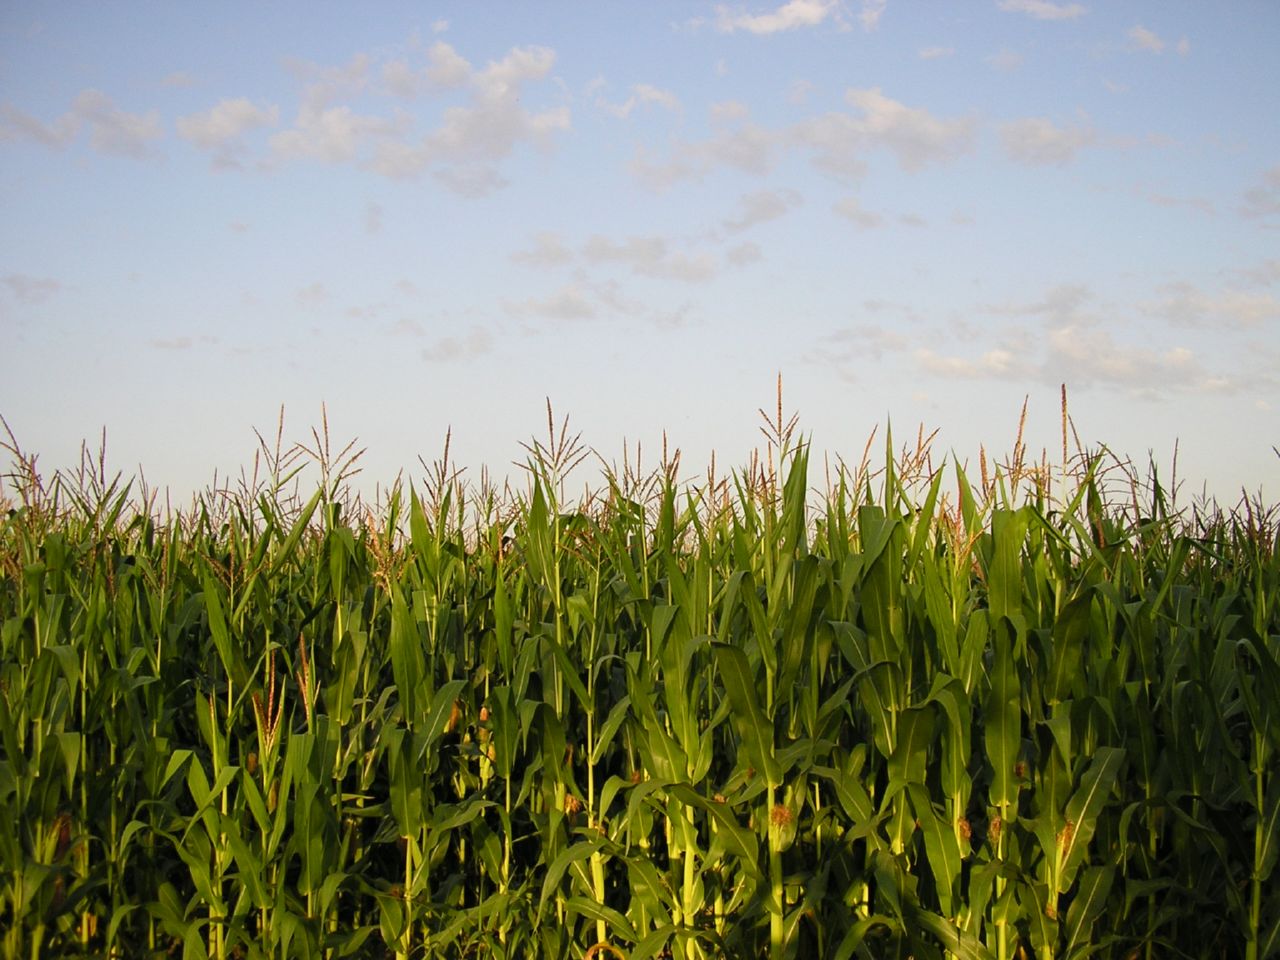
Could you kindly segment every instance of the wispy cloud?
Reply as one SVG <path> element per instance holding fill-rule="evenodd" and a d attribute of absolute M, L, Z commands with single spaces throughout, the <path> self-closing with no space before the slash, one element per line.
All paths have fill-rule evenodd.
<path fill-rule="evenodd" d="M 1063 165 L 1073 160 L 1079 149 L 1098 143 L 1098 135 L 1089 124 L 1059 127 L 1047 118 L 1039 117 L 1021 119 L 1001 124 L 1000 133 L 1005 152 L 1015 162 L 1030 165 Z"/>
<path fill-rule="evenodd" d="M 824 171 L 845 179 L 858 178 L 863 171 L 865 154 L 876 149 L 886 149 L 894 155 L 904 170 L 915 171 L 930 163 L 946 163 L 967 151 L 972 145 L 976 121 L 971 118 L 941 119 L 923 108 L 908 106 L 885 95 L 876 87 L 847 90 L 845 100 L 857 113 L 833 112 L 801 122 L 790 131 L 789 139 L 811 149 L 813 163 Z"/>
<path fill-rule="evenodd" d="M 1239 211 L 1247 218 L 1266 220 L 1280 216 L 1280 164 L 1264 172 L 1257 185 L 1246 191 Z"/>
<path fill-rule="evenodd" d="M 790 1 L 766 13 L 752 14 L 723 5 L 716 6 L 715 27 L 722 32 L 744 31 L 758 35 L 765 35 L 820 25 L 838 11 L 836 0 L 788 0 Z"/>
<path fill-rule="evenodd" d="M 5 283 L 11 290 L 15 298 L 24 303 L 31 304 L 38 304 L 46 301 L 63 290 L 63 284 L 54 278 L 42 277 L 36 277 L 20 273 L 10 273 L 4 277 Z"/>
<path fill-rule="evenodd" d="M 857 197 L 846 197 L 836 202 L 833 206 L 834 212 L 862 229 L 872 229 L 883 225 L 884 217 L 877 212 L 865 210 Z"/>
<path fill-rule="evenodd" d="M 179 117 L 175 124 L 179 136 L 212 155 L 211 163 L 216 168 L 235 168 L 241 165 L 240 160 L 246 149 L 244 136 L 254 129 L 277 126 L 279 118 L 279 107 L 272 105 L 257 105 L 244 98 L 222 100 L 208 111 Z"/>
<path fill-rule="evenodd" d="M 1140 50 L 1156 53 L 1161 53 L 1165 49 L 1166 43 L 1156 34 L 1142 25 L 1134 25 L 1126 34 Z"/>
<path fill-rule="evenodd" d="M 736 232 L 746 230 L 757 224 L 780 218 L 803 201 L 800 195 L 792 190 L 762 190 L 741 196 L 740 204 L 742 212 L 738 215 L 724 220 L 722 224 L 726 229 Z"/>
<path fill-rule="evenodd" d="M 666 160 L 653 160 L 643 147 L 638 147 L 636 155 L 629 167 L 633 176 L 652 189 L 664 190 L 683 180 L 700 179 L 714 169 L 724 167 L 755 175 L 762 175 L 772 170 L 782 138 L 777 132 L 751 122 L 745 122 L 733 128 L 717 131 L 709 138 L 699 141 L 678 141 Z"/>
<path fill-rule="evenodd" d="M 1256 291 L 1226 290 L 1216 295 L 1209 294 L 1190 283 L 1176 283 L 1165 286 L 1163 299 L 1144 305 L 1144 312 L 1180 326 L 1222 329 L 1223 328 L 1247 329 L 1280 323 L 1280 299 L 1270 292 Z"/>
<path fill-rule="evenodd" d="M 602 97 L 597 99 L 597 105 L 607 112 L 621 119 L 627 119 L 638 106 L 653 104 L 677 112 L 680 108 L 680 102 L 673 92 L 659 88 L 649 84 L 635 84 L 630 89 L 630 94 L 626 100 L 619 103 L 610 103 Z"/>
<path fill-rule="evenodd" d="M 319 281 L 315 281 L 297 291 L 295 298 L 299 305 L 306 306 L 314 306 L 329 302 L 330 294 L 325 284 Z"/>
<path fill-rule="evenodd" d="M 1024 55 L 1003 47 L 996 53 L 985 58 L 984 62 L 1000 72 L 1009 73 L 1020 69 L 1024 63 Z"/>
<path fill-rule="evenodd" d="M 790 84 L 787 98 L 789 103 L 796 105 L 801 105 L 807 102 L 809 96 L 816 87 L 811 81 L 804 79 L 797 79 Z"/>
<path fill-rule="evenodd" d="M 153 143 L 163 137 L 159 114 L 155 109 L 141 115 L 119 109 L 110 97 L 97 89 L 86 89 L 77 96 L 68 111 L 53 121 L 45 123 L 27 114 L 8 102 L 0 106 L 0 139 L 33 142 L 55 149 L 64 148 L 74 142 L 83 130 L 88 130 L 90 146 L 99 153 L 142 158 L 151 155 Z"/>
<path fill-rule="evenodd" d="M 863 0 L 858 18 L 864 30 L 870 32 L 877 28 L 887 6 L 887 0 Z"/>
<path fill-rule="evenodd" d="M 275 163 L 306 159 L 336 164 L 351 164 L 393 179 L 414 179 L 428 174 L 453 192 L 466 197 L 484 197 L 508 184 L 499 167 L 521 145 L 550 148 L 556 135 L 571 128 L 569 107 L 527 108 L 527 85 L 548 78 L 555 62 L 555 52 L 545 47 L 514 47 L 501 59 L 477 68 L 449 44 L 439 40 L 427 50 L 423 63 L 411 64 L 402 58 L 379 65 L 362 53 L 343 66 L 328 69 L 312 64 L 292 64 L 293 70 L 306 85 L 299 110 L 291 125 L 270 137 L 270 156 Z M 448 91 L 464 91 L 465 102 L 445 107 L 428 131 L 419 133 L 419 113 L 399 107 L 387 113 L 360 112 L 344 99 L 360 94 L 411 98 Z"/>
<path fill-rule="evenodd" d="M 750 114 L 750 109 L 742 101 L 730 100 L 712 103 L 709 108 L 709 115 L 711 120 L 716 123 L 731 123 L 746 119 Z"/>
<path fill-rule="evenodd" d="M 0 140 L 33 142 L 51 148 L 60 149 L 70 144 L 78 134 L 81 121 L 72 113 L 67 113 L 50 123 L 45 123 L 25 113 L 10 103 L 0 104 Z"/>
<path fill-rule="evenodd" d="M 728 129 L 717 130 L 705 140 L 677 142 L 665 161 L 653 160 L 641 149 L 630 167 L 633 175 L 654 189 L 665 189 L 682 180 L 700 179 L 714 169 L 725 167 L 758 176 L 769 172 L 782 152 L 806 153 L 815 167 L 841 180 L 855 180 L 863 176 L 867 155 L 879 149 L 893 153 L 902 168 L 912 172 L 928 164 L 949 162 L 971 148 L 977 123 L 973 117 L 941 118 L 922 108 L 909 106 L 885 95 L 880 88 L 850 88 L 843 97 L 851 110 L 832 111 L 777 129 L 746 121 Z"/>
<path fill-rule="evenodd" d="M 598 314 L 596 303 L 583 283 L 572 283 L 544 297 L 533 297 L 518 301 L 506 301 L 505 306 L 507 312 L 515 316 L 530 316 L 544 319 L 572 321 L 588 320 L 596 318 Z"/>
<path fill-rule="evenodd" d="M 554 232 L 544 231 L 534 236 L 532 249 L 519 251 L 511 254 L 510 258 L 513 262 L 536 268 L 547 268 L 567 265 L 573 261 L 573 253 L 564 243 L 560 235 Z"/>
<path fill-rule="evenodd" d="M 953 55 L 955 51 L 954 47 L 934 46 L 919 49 L 917 56 L 923 60 L 931 60 L 944 58 Z"/>
<path fill-rule="evenodd" d="M 987 304 L 980 308 L 993 316 L 1011 318 L 1015 323 L 986 325 L 969 331 L 970 349 L 948 347 L 944 341 L 915 350 L 914 358 L 921 369 L 932 375 L 956 379 L 992 379 L 1104 387 L 1140 397 L 1156 397 L 1182 393 L 1234 393 L 1260 378 L 1251 373 L 1213 371 L 1188 343 L 1179 343 L 1168 326 L 1157 339 L 1171 346 L 1152 349 L 1150 331 L 1118 315 L 1114 305 L 1097 304 L 1094 292 L 1085 284 L 1065 283 L 1048 288 L 1038 300 Z M 1214 322 L 1207 315 L 1231 316 L 1233 325 L 1263 311 L 1264 301 L 1234 296 L 1208 297 L 1191 286 L 1170 286 L 1163 301 L 1138 306 L 1142 314 L 1180 326 Z M 1040 331 L 1029 330 L 1015 321 L 1034 317 L 1040 321 Z M 1185 322 L 1172 315 L 1183 310 Z"/>
<path fill-rule="evenodd" d="M 380 232 L 383 224 L 383 217 L 384 211 L 381 205 L 373 201 L 366 201 L 364 217 L 364 228 L 366 233 L 370 235 L 374 235 Z"/>
<path fill-rule="evenodd" d="M 163 137 L 158 111 L 152 110 L 144 114 L 134 114 L 117 108 L 111 98 L 100 91 L 91 89 L 79 94 L 73 106 L 73 114 L 88 127 L 92 147 L 99 152 L 138 158 L 146 156 L 151 152 L 151 144 Z"/>
<path fill-rule="evenodd" d="M 582 255 L 588 262 L 597 264 L 616 263 L 628 266 L 634 273 L 654 278 L 676 280 L 692 283 L 705 282 L 716 274 L 715 259 L 706 253 L 691 255 L 671 251 L 665 238 L 650 236 L 634 236 L 620 242 L 595 234 L 583 246 Z"/>
<path fill-rule="evenodd" d="M 471 359 L 490 352 L 493 347 L 492 337 L 486 329 L 477 326 L 464 336 L 445 336 L 431 345 L 422 349 L 421 354 L 422 359 L 431 363 L 444 363 Z"/>
<path fill-rule="evenodd" d="M 1071 3 L 1051 2 L 1051 0 L 999 0 L 998 6 L 1002 11 L 1026 14 L 1036 19 L 1053 21 L 1075 19 L 1087 14 L 1087 8 L 1079 3 Z"/>

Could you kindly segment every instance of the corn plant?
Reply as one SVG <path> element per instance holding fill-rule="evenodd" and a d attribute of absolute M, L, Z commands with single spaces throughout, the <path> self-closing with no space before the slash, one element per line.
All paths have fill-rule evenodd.
<path fill-rule="evenodd" d="M 0 813 L 14 829 L 0 832 L 0 949 L 4 956 L 516 958 L 923 957 L 996 959 L 1280 956 L 1280 604 L 1277 510 L 1262 503 L 1176 505 L 1177 490 L 1104 449 L 1069 448 L 1064 394 L 1062 458 L 1029 463 L 1020 433 L 1004 463 L 935 458 L 930 437 L 827 467 L 825 482 L 780 393 L 758 453 L 730 475 L 683 480 L 678 450 L 645 471 L 638 447 L 577 499 L 568 493 L 590 453 L 548 409 L 547 435 L 524 445 L 524 489 L 469 482 L 444 453 L 417 483 L 396 483 L 368 505 L 350 487 L 360 453 L 331 443 L 326 425 L 296 446 L 261 438 L 252 473 L 214 485 L 185 509 L 158 508 L 154 491 L 108 472 L 103 451 L 47 479 L 14 439 L 0 534 Z"/>

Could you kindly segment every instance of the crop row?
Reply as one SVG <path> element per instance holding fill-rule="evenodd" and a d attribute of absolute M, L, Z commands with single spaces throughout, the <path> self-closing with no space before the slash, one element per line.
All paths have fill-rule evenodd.
<path fill-rule="evenodd" d="M 903 479 L 890 455 L 877 484 L 843 471 L 815 505 L 806 448 L 780 439 L 766 468 L 682 488 L 669 468 L 643 479 L 607 474 L 603 490 L 572 505 L 564 500 L 565 447 L 531 446 L 529 494 L 508 502 L 467 500 L 467 488 L 443 472 L 424 494 L 394 492 L 378 515 L 345 513 L 340 478 L 328 477 L 306 504 L 285 499 L 277 482 L 162 523 L 113 483 L 51 496 L 30 470 L 0 531 L 0 927 L 5 958 L 50 956 L 699 958 L 706 957 L 1268 957 L 1280 954 L 1280 770 L 1280 570 L 1273 513 L 1175 515 L 1157 485 L 1139 508 L 1109 499 L 1095 460 L 1084 459 L 1064 492 L 1002 472 L 976 486 L 956 466 Z"/>

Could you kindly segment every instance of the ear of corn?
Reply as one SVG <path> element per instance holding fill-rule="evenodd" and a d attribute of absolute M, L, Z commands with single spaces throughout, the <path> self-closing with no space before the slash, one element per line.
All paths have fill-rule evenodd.
<path fill-rule="evenodd" d="M 926 445 L 889 455 L 878 474 L 841 468 L 818 497 L 807 451 L 778 407 L 763 454 L 730 478 L 680 486 L 675 455 L 649 475 L 628 463 L 577 503 L 564 490 L 582 451 L 562 426 L 529 446 L 527 496 L 464 485 L 444 457 L 424 483 L 367 512 L 345 488 L 354 460 L 315 436 L 322 483 L 306 501 L 296 495 L 296 460 L 276 454 L 271 480 L 206 496 L 164 522 L 99 471 L 45 481 L 13 443 L 12 498 L 0 530 L 0 946 L 3 956 L 345 957 L 874 957 L 1040 958 L 1280 956 L 1280 602 L 1276 512 L 1249 500 L 1234 511 L 1174 510 L 1159 483 L 1117 485 L 1094 454 L 1037 474 L 1016 459 L 973 485 L 963 469 L 934 469 Z"/>

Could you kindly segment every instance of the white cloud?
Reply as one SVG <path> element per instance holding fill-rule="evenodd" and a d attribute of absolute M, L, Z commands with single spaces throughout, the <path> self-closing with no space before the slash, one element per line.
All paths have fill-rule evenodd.
<path fill-rule="evenodd" d="M 1020 68 L 1024 62 L 1024 57 L 1020 54 L 1005 47 L 996 53 L 985 58 L 985 62 L 997 70 L 1007 73 L 1012 72 Z"/>
<path fill-rule="evenodd" d="M 537 268 L 546 268 L 568 265 L 574 256 L 556 232 L 544 231 L 535 235 L 533 249 L 525 251 L 518 251 L 510 255 L 511 261 L 524 265 Z"/>
<path fill-rule="evenodd" d="M 810 81 L 806 79 L 797 79 L 791 83 L 788 92 L 788 102 L 794 105 L 801 105 L 807 102 L 810 93 L 815 89 L 815 85 Z"/>
<path fill-rule="evenodd" d="M 1237 271 L 1240 276 L 1251 285 L 1269 286 L 1280 281 L 1280 258 L 1270 258 L 1253 267 Z"/>
<path fill-rule="evenodd" d="M 972 143 L 975 122 L 969 118 L 946 120 L 938 118 L 924 109 L 909 107 L 884 95 L 878 88 L 847 90 L 845 100 L 862 115 L 833 112 L 801 122 L 793 128 L 792 138 L 812 149 L 814 165 L 843 179 L 857 179 L 864 170 L 863 154 L 875 148 L 884 148 L 894 154 L 903 170 L 915 171 L 929 163 L 940 163 L 953 159 L 969 149 Z"/>
<path fill-rule="evenodd" d="M 239 158 L 245 150 L 244 135 L 255 129 L 277 125 L 279 115 L 278 106 L 257 106 L 245 98 L 222 100 L 208 111 L 177 118 L 176 127 L 178 135 L 211 154 L 213 166 L 222 168 L 239 166 Z"/>
<path fill-rule="evenodd" d="M 488 196 L 506 187 L 509 183 L 493 166 L 481 163 L 464 163 L 443 167 L 432 172 L 432 177 L 456 194 L 467 198 L 476 199 Z"/>
<path fill-rule="evenodd" d="M 1176 46 L 1176 52 L 1181 56 L 1186 56 L 1190 53 L 1191 47 L 1189 39 L 1183 36 L 1178 42 Z"/>
<path fill-rule="evenodd" d="M 680 109 L 679 99 L 670 91 L 658 88 L 649 84 L 637 84 L 632 86 L 630 96 L 623 103 L 613 104 L 601 98 L 597 99 L 597 105 L 620 119 L 626 119 L 638 105 L 655 104 L 676 112 Z"/>
<path fill-rule="evenodd" d="M 742 266 L 762 260 L 763 254 L 759 245 L 752 241 L 748 241 L 729 248 L 726 252 L 726 259 L 735 266 Z"/>
<path fill-rule="evenodd" d="M 1177 283 L 1165 286 L 1165 299 L 1144 306 L 1144 311 L 1178 325 L 1209 328 L 1220 327 L 1244 329 L 1280 322 L 1280 301 L 1271 292 L 1227 290 L 1215 296 L 1207 294 L 1190 283 Z"/>
<path fill-rule="evenodd" d="M 18 273 L 12 273 L 5 276 L 4 281 L 17 299 L 27 304 L 36 304 L 44 302 L 63 289 L 63 285 L 57 279 L 37 277 Z"/>
<path fill-rule="evenodd" d="M 556 54 L 547 48 L 532 47 L 512 49 L 505 58 L 472 75 L 469 82 L 476 92 L 469 105 L 447 109 L 442 124 L 426 138 L 425 146 L 429 153 L 454 162 L 472 160 L 493 161 L 507 157 L 521 141 L 544 145 L 554 133 L 570 129 L 570 117 L 568 107 L 560 107 L 533 114 L 521 106 L 522 84 L 547 77 L 554 63 Z"/>
<path fill-rule="evenodd" d="M 367 54 L 357 52 L 347 64 L 335 67 L 327 67 L 310 61 L 292 58 L 286 59 L 285 68 L 299 80 L 305 83 L 304 96 L 305 103 L 314 110 L 320 110 L 342 95 L 359 93 L 367 87 L 371 60 Z"/>
<path fill-rule="evenodd" d="M 1127 33 L 1128 37 L 1136 44 L 1139 49 L 1155 53 L 1162 53 L 1165 47 L 1165 41 L 1152 31 L 1140 25 L 1135 25 Z"/>
<path fill-rule="evenodd" d="M 1263 219 L 1280 216 L 1280 164 L 1264 172 L 1258 185 L 1250 189 L 1244 194 L 1241 212 L 1245 217 Z"/>
<path fill-rule="evenodd" d="M 386 328 L 386 332 L 390 335 L 398 337 L 421 337 L 426 333 L 422 324 L 414 318 L 403 317 Z"/>
<path fill-rule="evenodd" d="M 1063 165 L 1072 160 L 1079 149 L 1097 143 L 1097 134 L 1090 126 L 1058 127 L 1046 118 L 1025 118 L 1001 124 L 1000 133 L 1005 150 L 1009 157 L 1017 162 L 1029 165 Z"/>
<path fill-rule="evenodd" d="M 0 106 L 0 141 L 31 141 L 55 149 L 60 149 L 70 144 L 78 134 L 80 127 L 80 120 L 72 113 L 66 113 L 48 125 L 6 102 Z"/>
<path fill-rule="evenodd" d="M 863 0 L 858 17 L 865 31 L 874 31 L 878 26 L 887 5 L 887 0 Z"/>
<path fill-rule="evenodd" d="M 448 30 L 450 25 L 448 20 L 444 19 L 438 19 L 432 23 L 431 28 L 433 33 L 439 34 Z"/>
<path fill-rule="evenodd" d="M 1037 316 L 1044 326 L 1038 329 L 1016 324 L 985 324 L 970 331 L 974 336 L 962 338 L 960 330 L 953 331 L 957 338 L 977 341 L 971 352 L 955 351 L 934 345 L 916 352 L 917 363 L 928 373 L 951 378 L 1022 380 L 1053 384 L 1066 383 L 1081 387 L 1102 386 L 1148 397 L 1174 393 L 1235 391 L 1248 379 L 1207 370 L 1193 351 L 1177 341 L 1166 327 L 1155 337 L 1146 325 L 1115 319 L 1114 307 L 1087 309 L 1094 298 L 1091 290 L 1084 285 L 1068 283 L 1049 288 L 1039 300 L 986 305 L 981 308 L 991 314 L 1018 319 Z M 1203 298 L 1196 303 L 1197 289 L 1171 286 L 1166 302 L 1141 306 L 1144 314 L 1169 320 L 1168 303 L 1176 300 L 1193 311 L 1212 305 L 1212 309 L 1234 315 L 1236 320 L 1257 310 L 1258 303 L 1235 297 Z M 1132 339 L 1120 339 L 1113 331 L 1132 330 Z M 1151 342 L 1171 343 L 1168 347 L 1152 349 Z"/>
<path fill-rule="evenodd" d="M 366 143 L 379 137 L 391 137 L 405 130 L 407 118 L 402 118 L 397 122 L 382 117 L 357 114 L 347 105 L 319 109 L 309 104 L 303 106 L 292 127 L 273 135 L 269 140 L 273 155 L 281 159 L 314 159 L 336 164 L 355 161 L 359 158 Z"/>
<path fill-rule="evenodd" d="M 954 47 L 932 46 L 919 49 L 917 56 L 921 59 L 928 60 L 939 59 L 953 55 L 955 51 Z"/>
<path fill-rule="evenodd" d="M 445 336 L 420 352 L 422 357 L 426 362 L 439 363 L 471 359 L 492 351 L 492 336 L 484 328 L 475 327 L 464 337 Z"/>
<path fill-rule="evenodd" d="M 870 359 L 879 361 L 889 354 L 908 350 L 909 342 L 907 337 L 879 323 L 865 322 L 837 330 L 821 338 L 822 346 L 821 355 L 825 358 L 841 362 Z"/>
<path fill-rule="evenodd" d="M 998 6 L 1002 11 L 1024 13 L 1039 20 L 1065 20 L 1078 18 L 1087 12 L 1087 8 L 1077 3 L 1050 2 L 1050 0 L 1000 0 Z"/>
<path fill-rule="evenodd" d="M 598 313 L 596 305 L 583 284 L 575 283 L 566 286 L 548 296 L 540 298 L 530 298 L 522 301 L 505 303 L 505 307 L 509 313 L 518 316 L 526 315 L 555 320 L 585 320 L 594 319 Z"/>
<path fill-rule="evenodd" d="M 318 280 L 296 291 L 296 300 L 300 305 L 309 306 L 319 305 L 330 300 L 330 294 L 325 284 Z"/>
<path fill-rule="evenodd" d="M 915 354 L 916 360 L 925 371 L 940 376 L 967 379 L 1009 376 L 1020 372 L 1021 367 L 1016 356 L 1012 351 L 1002 348 L 991 349 L 975 359 L 953 355 L 942 355 L 929 348 L 919 348 Z"/>
<path fill-rule="evenodd" d="M 191 348 L 194 342 L 191 337 L 185 335 L 174 338 L 158 338 L 150 340 L 149 343 L 153 348 L 168 350 L 183 350 Z"/>
<path fill-rule="evenodd" d="M 1102 385 L 1144 395 L 1160 395 L 1176 392 L 1222 390 L 1228 385 L 1224 378 L 1209 376 L 1190 349 L 1180 346 L 1158 351 L 1119 342 L 1106 331 L 1093 326 L 1069 324 L 1052 328 L 1043 339 L 1032 341 L 1023 340 L 994 347 L 974 356 L 941 353 L 929 348 L 918 349 L 914 357 L 925 372 L 948 378 L 1034 380 L 1053 384 L 1068 383 L 1078 387 Z"/>
<path fill-rule="evenodd" d="M 1095 296 L 1087 285 L 1076 283 L 1062 283 L 1049 288 L 1042 299 L 1030 302 L 1008 302 L 983 305 L 986 311 L 995 315 L 1019 317 L 1034 316 L 1047 317 L 1050 323 L 1063 324 L 1079 322 L 1081 308 Z"/>
<path fill-rule="evenodd" d="M 162 133 L 158 111 L 153 110 L 144 115 L 128 113 L 117 108 L 107 94 L 91 89 L 82 92 L 73 104 L 73 111 L 89 129 L 91 146 L 99 152 L 134 157 L 145 157 L 150 151 L 150 143 L 161 138 Z"/>
<path fill-rule="evenodd" d="M 697 179 L 722 166 L 757 175 L 768 173 L 782 151 L 806 151 L 815 167 L 839 179 L 856 180 L 865 170 L 865 155 L 874 150 L 889 150 L 905 170 L 917 170 L 930 163 L 946 163 L 971 148 L 977 122 L 972 118 L 943 119 L 885 96 L 878 87 L 845 91 L 845 101 L 852 111 L 831 111 L 776 130 L 749 122 L 718 131 L 704 141 L 677 142 L 666 161 L 654 161 L 639 147 L 630 172 L 649 186 L 660 190 L 686 179 Z"/>
<path fill-rule="evenodd" d="M 555 62 L 555 51 L 542 47 L 513 47 L 503 58 L 476 69 L 448 43 L 439 40 L 427 50 L 425 66 L 415 67 L 401 59 L 382 65 L 380 85 L 369 86 L 370 58 L 361 54 L 344 67 L 326 70 L 306 63 L 293 69 L 310 82 L 294 125 L 270 138 L 272 156 L 278 160 L 305 158 L 354 164 L 391 178 L 412 179 L 428 174 L 452 191 L 466 197 L 484 197 L 508 184 L 497 166 L 521 145 L 549 148 L 555 135 L 571 128 L 570 109 L 562 105 L 539 111 L 526 108 L 526 85 L 547 78 Z M 416 115 L 397 108 L 390 116 L 356 113 L 350 105 L 334 103 L 340 93 L 366 90 L 403 97 L 449 90 L 466 90 L 464 102 L 446 107 L 435 126 L 423 134 L 415 134 Z"/>
<path fill-rule="evenodd" d="M 782 217 L 791 209 L 802 202 L 800 195 L 793 190 L 763 190 L 741 196 L 742 212 L 740 216 L 722 221 L 724 227 L 732 232 L 745 230 L 757 224 Z"/>
<path fill-rule="evenodd" d="M 59 150 L 73 142 L 82 130 L 88 129 L 91 148 L 100 153 L 142 158 L 151 154 L 151 144 L 163 137 L 159 114 L 155 109 L 141 115 L 120 110 L 105 93 L 95 89 L 85 89 L 75 98 L 68 112 L 47 125 L 8 103 L 0 107 L 0 140 L 23 140 L 36 142 Z"/>
<path fill-rule="evenodd" d="M 195 79 L 193 75 L 185 71 L 176 71 L 165 76 L 161 81 L 161 85 L 165 87 L 181 88 L 192 87 L 195 83 Z"/>
<path fill-rule="evenodd" d="M 466 84 L 472 75 L 472 68 L 469 62 L 464 58 L 450 45 L 444 42 L 436 42 L 428 52 L 428 66 L 426 70 L 426 78 L 433 86 L 446 89 L 460 87 Z"/>
<path fill-rule="evenodd" d="M 731 10 L 727 5 L 716 6 L 716 28 L 723 32 L 742 30 L 759 35 L 765 35 L 819 25 L 836 11 L 836 0 L 790 0 L 769 13 L 754 15 Z"/>
<path fill-rule="evenodd" d="M 717 102 L 710 105 L 709 111 L 712 122 L 729 123 L 744 119 L 749 116 L 749 109 L 744 103 L 734 100 Z"/>
<path fill-rule="evenodd" d="M 383 208 L 378 203 L 371 201 L 367 201 L 365 205 L 364 224 L 366 234 L 374 235 L 381 231 L 383 219 Z"/>
<path fill-rule="evenodd" d="M 776 132 L 749 122 L 732 129 L 719 131 L 707 140 L 692 142 L 678 142 L 665 162 L 649 161 L 643 147 L 639 147 L 629 169 L 635 177 L 653 189 L 664 190 L 682 180 L 699 179 L 715 168 L 723 166 L 756 175 L 763 175 L 772 168 L 781 138 Z"/>
<path fill-rule="evenodd" d="M 1147 190 L 1139 190 L 1140 195 L 1154 205 L 1167 208 L 1183 208 L 1195 210 L 1208 216 L 1213 216 L 1217 213 L 1212 202 L 1203 197 L 1184 197 L 1169 195 Z"/>
<path fill-rule="evenodd" d="M 856 197 L 846 197 L 835 203 L 832 208 L 837 214 L 863 229 L 871 229 L 881 226 L 885 220 L 881 214 L 864 209 Z"/>
<path fill-rule="evenodd" d="M 1089 329 L 1069 325 L 1050 330 L 1048 337 L 1048 349 L 1040 371 L 1042 379 L 1082 385 L 1100 383 L 1136 390 L 1153 390 L 1160 393 L 1179 392 L 1202 385 L 1205 377 L 1191 350 L 1178 346 L 1162 351 L 1123 344 L 1115 340 L 1107 331 L 1095 328 Z"/>
<path fill-rule="evenodd" d="M 715 260 L 708 254 L 704 253 L 693 256 L 670 251 L 666 241 L 659 237 L 632 236 L 620 243 L 597 234 L 592 236 L 583 246 L 582 255 L 588 262 L 625 264 L 638 274 L 660 279 L 670 279 L 693 283 L 710 280 L 716 273 Z"/>

